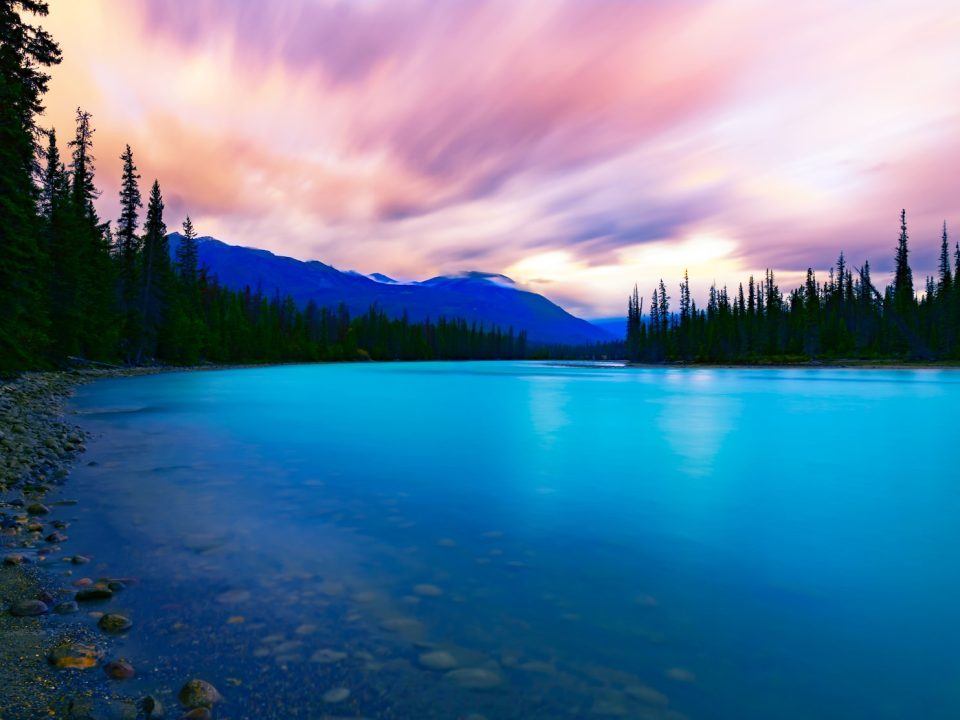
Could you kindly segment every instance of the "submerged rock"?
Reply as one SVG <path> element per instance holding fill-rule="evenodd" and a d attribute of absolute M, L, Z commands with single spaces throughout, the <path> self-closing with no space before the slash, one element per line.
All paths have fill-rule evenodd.
<path fill-rule="evenodd" d="M 79 611 L 79 606 L 77 602 L 73 601 L 65 601 L 58 604 L 53 607 L 53 612 L 59 614 L 71 614 Z"/>
<path fill-rule="evenodd" d="M 113 591 L 108 587 L 97 585 L 80 589 L 75 595 L 75 600 L 79 602 L 84 602 L 109 599 L 113 597 Z"/>
<path fill-rule="evenodd" d="M 122 615 L 114 613 L 106 613 L 98 620 L 98 627 L 106 632 L 115 634 L 124 632 L 132 627 L 133 623 L 130 619 Z"/>
<path fill-rule="evenodd" d="M 322 699 L 327 703 L 333 704 L 341 702 L 345 700 L 350 696 L 351 692 L 348 688 L 343 687 L 339 687 L 329 690 L 323 694 Z"/>
<path fill-rule="evenodd" d="M 251 597 L 250 591 L 243 589 L 233 589 L 220 594 L 216 598 L 219 603 L 228 604 L 242 603 L 248 601 Z"/>
<path fill-rule="evenodd" d="M 464 688 L 478 690 L 492 689 L 498 686 L 502 683 L 502 678 L 499 673 L 483 668 L 464 668 L 451 671 L 446 674 L 447 678 Z"/>
<path fill-rule="evenodd" d="M 450 653 L 441 650 L 429 652 L 420 655 L 418 660 L 421 665 L 432 670 L 444 671 L 456 668 L 459 664 L 456 660 Z"/>
<path fill-rule="evenodd" d="M 686 682 L 690 683 L 695 682 L 696 678 L 694 673 L 684 668 L 679 667 L 675 667 L 668 670 L 666 674 L 671 679 L 680 682 Z"/>
<path fill-rule="evenodd" d="M 43 615 L 49 612 L 47 604 L 40 600 L 21 600 L 13 603 L 10 608 L 10 613 L 17 617 L 30 617 Z"/>
<path fill-rule="evenodd" d="M 31 515 L 39 516 L 48 514 L 51 510 L 49 508 L 41 503 L 33 503 L 27 507 L 27 513 Z"/>
<path fill-rule="evenodd" d="M 59 669 L 88 669 L 96 666 L 103 654 L 96 647 L 67 641 L 59 644 L 52 649 L 48 657 L 49 664 Z"/>
<path fill-rule="evenodd" d="M 443 590 L 438 586 L 426 583 L 414 585 L 413 591 L 418 595 L 429 597 L 436 597 L 443 594 Z"/>
<path fill-rule="evenodd" d="M 17 566 L 31 562 L 27 556 L 20 554 L 8 554 L 4 559 L 3 564 L 7 566 Z"/>
<path fill-rule="evenodd" d="M 342 661 L 347 658 L 347 653 L 324 648 L 314 652 L 310 659 L 313 662 L 323 664 L 330 664 Z"/>
<path fill-rule="evenodd" d="M 132 679 L 136 674 L 134 667 L 130 663 L 122 659 L 109 662 L 104 666 L 104 670 L 108 677 L 115 680 L 123 680 Z"/>
<path fill-rule="evenodd" d="M 191 679 L 182 687 L 178 695 L 178 699 L 183 706 L 189 709 L 204 708 L 210 708 L 224 699 L 216 688 L 208 682 L 201 679 Z"/>
<path fill-rule="evenodd" d="M 420 631 L 422 627 L 421 623 L 414 618 L 406 617 L 392 617 L 382 620 L 379 624 L 382 629 L 392 632 L 403 633 L 415 633 Z"/>
<path fill-rule="evenodd" d="M 210 720 L 212 717 L 210 710 L 206 708 L 196 708 L 187 712 L 180 716 L 180 720 Z"/>
<path fill-rule="evenodd" d="M 141 710 L 146 720 L 163 720 L 165 709 L 163 705 L 159 700 L 152 696 L 146 696 L 139 704 Z"/>
<path fill-rule="evenodd" d="M 625 691 L 627 695 L 649 705 L 664 706 L 668 705 L 669 701 L 667 696 L 653 688 L 642 684 L 635 684 L 626 686 Z"/>

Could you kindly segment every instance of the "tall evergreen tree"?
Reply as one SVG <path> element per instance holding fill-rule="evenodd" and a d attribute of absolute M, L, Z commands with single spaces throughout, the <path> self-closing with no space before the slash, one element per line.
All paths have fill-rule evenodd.
<path fill-rule="evenodd" d="M 79 318 L 78 333 L 81 353 L 92 358 L 111 359 L 115 356 L 118 333 L 116 318 L 116 300 L 114 292 L 114 270 L 110 255 L 109 224 L 100 222 L 94 203 L 100 194 L 95 185 L 95 159 L 92 152 L 94 130 L 90 113 L 78 108 L 76 112 L 76 130 L 74 139 L 68 144 L 71 149 L 70 178 L 69 192 L 71 224 L 69 242 L 74 246 L 71 250 L 79 259 L 79 269 L 76 279 Z"/>
<path fill-rule="evenodd" d="M 145 357 L 155 357 L 165 321 L 171 288 L 171 266 L 166 226 L 163 217 L 164 205 L 158 181 L 155 180 L 151 188 L 144 229 L 141 269 L 141 334 L 136 359 L 138 363 Z"/>
<path fill-rule="evenodd" d="M 895 266 L 893 290 L 893 298 L 896 311 L 906 318 L 915 300 L 912 271 L 908 259 L 908 237 L 905 210 L 902 210 L 900 218 L 901 222 L 899 238 L 895 258 Z"/>
<path fill-rule="evenodd" d="M 44 158 L 44 164 L 40 195 L 39 209 L 41 217 L 49 219 L 55 202 L 63 199 L 66 188 L 66 171 L 59 152 L 55 129 L 51 129 L 47 134 L 48 143 Z"/>
<path fill-rule="evenodd" d="M 40 242 L 41 228 L 37 212 L 38 192 L 34 177 L 37 166 L 37 137 L 41 136 L 35 118 L 43 111 L 42 98 L 50 78 L 44 69 L 60 62 L 60 49 L 47 32 L 25 20 L 23 15 L 46 16 L 49 6 L 40 0 L 0 0 L 0 372 L 38 364 L 47 350 L 47 290 L 43 280 L 48 275 L 46 254 Z"/>
<path fill-rule="evenodd" d="M 953 281 L 952 277 L 948 235 L 946 221 L 944 221 L 942 231 L 941 248 L 939 266 L 939 276 L 938 289 L 941 294 L 949 294 Z"/>
<path fill-rule="evenodd" d="M 182 236 L 176 251 L 176 269 L 179 276 L 190 286 L 196 283 L 199 269 L 198 264 L 198 250 L 197 235 L 190 217 L 188 215 L 182 225 Z"/>
<path fill-rule="evenodd" d="M 114 250 L 119 266 L 119 292 L 123 325 L 122 338 L 124 356 L 131 361 L 140 350 L 142 329 L 142 294 L 140 290 L 139 272 L 141 243 L 138 235 L 139 211 L 142 207 L 142 200 L 138 182 L 140 178 L 129 143 L 120 157 L 123 163 L 121 183 L 119 195 L 121 211 L 114 237 Z"/>
<path fill-rule="evenodd" d="M 49 132 L 41 192 L 41 213 L 45 223 L 45 234 L 50 264 L 49 300 L 51 353 L 54 360 L 83 352 L 81 342 L 84 322 L 81 292 L 84 267 L 82 246 L 78 241 L 78 236 L 82 231 L 81 225 L 76 221 L 65 168 L 60 158 L 55 131 Z"/>

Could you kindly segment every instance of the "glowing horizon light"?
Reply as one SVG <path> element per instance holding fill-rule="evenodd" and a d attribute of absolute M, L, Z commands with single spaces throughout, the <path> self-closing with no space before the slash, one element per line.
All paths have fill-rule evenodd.
<path fill-rule="evenodd" d="M 43 24 L 63 47 L 63 63 L 54 68 L 40 125 L 56 128 L 65 156 L 78 105 L 93 113 L 100 217 L 117 219 L 121 151 L 129 142 L 145 184 L 158 177 L 166 201 L 167 227 L 177 227 L 189 211 L 201 234 L 294 257 L 393 276 L 424 278 L 476 270 L 512 275 L 582 314 L 611 313 L 635 282 L 677 282 L 687 267 L 692 281 L 733 285 L 758 268 L 774 268 L 783 279 L 831 266 L 842 249 L 854 263 L 869 259 L 878 274 L 889 271 L 900 208 L 908 210 L 915 276 L 935 273 L 941 224 L 960 227 L 960 197 L 953 189 L 960 148 L 955 119 L 960 115 L 960 16 L 953 0 L 871 4 L 852 0 L 815 0 L 794 4 L 748 0 L 675 3 L 506 0 L 474 3 L 206 0 L 190 3 L 143 0 L 53 0 Z"/>

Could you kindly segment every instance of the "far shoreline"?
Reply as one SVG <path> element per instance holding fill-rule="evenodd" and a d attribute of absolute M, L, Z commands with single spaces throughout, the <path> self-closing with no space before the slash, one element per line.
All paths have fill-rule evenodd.
<path fill-rule="evenodd" d="M 915 362 L 900 360 L 880 360 L 876 361 L 856 360 L 824 360 L 822 361 L 803 361 L 791 362 L 783 361 L 736 363 L 713 363 L 693 361 L 674 361 L 659 363 L 636 363 L 628 362 L 623 365 L 627 368 L 662 369 L 666 368 L 681 369 L 812 369 L 891 370 L 960 370 L 960 361 L 934 362 L 921 361 Z"/>

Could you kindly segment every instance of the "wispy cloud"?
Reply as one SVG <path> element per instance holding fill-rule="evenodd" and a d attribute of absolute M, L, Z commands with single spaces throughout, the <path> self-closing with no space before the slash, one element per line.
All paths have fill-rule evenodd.
<path fill-rule="evenodd" d="M 368 271 L 413 278 L 468 268 L 513 272 L 533 288 L 566 299 L 585 315 L 616 313 L 634 279 L 645 287 L 661 276 L 675 279 L 690 265 L 700 288 L 770 266 L 790 277 L 810 266 L 825 268 L 841 248 L 882 268 L 891 252 L 898 208 L 909 208 L 918 262 L 928 262 L 941 220 L 960 222 L 960 199 L 952 189 L 960 152 L 956 131 L 960 114 L 960 18 L 951 0 L 861 3 L 855 0 L 815 0 L 805 3 L 591 0 L 493 0 L 481 3 L 428 2 L 424 0 L 196 0 L 185 4 L 152 0 L 53 0 L 47 24 L 64 46 L 65 62 L 56 72 L 46 118 L 64 137 L 77 104 L 95 113 L 103 214 L 115 217 L 120 149 L 130 141 L 145 179 L 160 178 L 173 221 L 190 211 L 201 230 L 227 240 Z"/>

